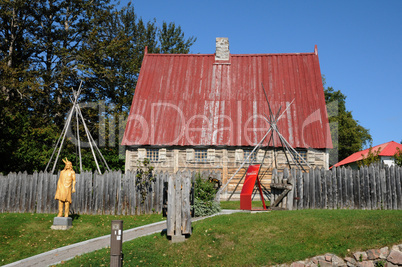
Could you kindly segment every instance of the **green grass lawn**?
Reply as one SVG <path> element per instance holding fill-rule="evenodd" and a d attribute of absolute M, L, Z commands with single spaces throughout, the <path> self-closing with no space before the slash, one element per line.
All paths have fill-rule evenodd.
<path fill-rule="evenodd" d="M 202 266 L 206 265 L 229 266 L 242 266 L 267 265 L 287 263 L 326 253 L 334 253 L 342 257 L 352 252 L 402 243 L 402 211 L 329 210 L 303 210 L 301 211 L 276 211 L 252 214 L 248 213 L 242 213 L 212 217 L 193 223 L 193 235 L 183 243 L 173 244 L 162 234 L 155 234 L 130 241 L 123 244 L 124 262 L 125 266 Z M 63 264 L 69 266 L 109 266 L 109 249 L 103 249 L 73 259 Z"/>
<path fill-rule="evenodd" d="M 240 208 L 240 201 L 222 201 L 221 200 L 220 205 L 222 209 L 226 209 L 239 210 Z M 263 209 L 262 201 L 252 201 L 252 209 Z M 265 203 L 267 209 L 270 204 L 269 200 L 268 202 L 267 200 Z"/>
<path fill-rule="evenodd" d="M 83 241 L 111 233 L 111 220 L 124 220 L 123 228 L 128 229 L 163 220 L 162 215 L 118 216 L 81 215 L 73 220 L 73 228 L 66 231 L 60 230 L 50 230 L 55 214 L 36 214 L 2 213 L 0 216 L 0 265 L 6 264 L 60 247 Z"/>

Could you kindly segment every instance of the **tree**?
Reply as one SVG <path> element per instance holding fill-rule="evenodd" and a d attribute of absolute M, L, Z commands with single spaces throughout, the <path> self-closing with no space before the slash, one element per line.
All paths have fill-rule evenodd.
<path fill-rule="evenodd" d="M 397 150 L 397 151 L 393 157 L 394 157 L 395 164 L 398 166 L 401 166 L 402 168 L 402 149 L 401 151 L 398 147 Z M 402 140 L 401 143 L 402 145 Z"/>
<path fill-rule="evenodd" d="M 363 166 L 369 166 L 372 164 L 380 161 L 380 157 L 379 155 L 381 151 L 381 147 L 379 147 L 377 151 L 374 150 L 373 152 L 372 147 L 370 147 L 367 155 L 362 154 L 362 160 L 358 161 L 357 163 L 359 168 Z"/>
<path fill-rule="evenodd" d="M 163 22 L 162 28 L 159 30 L 158 34 L 161 46 L 160 47 L 160 53 L 182 53 L 187 54 L 191 45 L 197 40 L 193 36 L 186 40 L 180 26 L 176 27 L 174 23 L 169 23 Z"/>
<path fill-rule="evenodd" d="M 67 113 L 71 107 L 70 98 L 72 94 L 71 88 L 77 90 L 82 80 L 84 89 L 79 101 L 92 107 L 82 109 L 90 130 L 95 139 L 102 145 L 102 140 L 111 140 L 101 151 L 114 168 L 123 168 L 124 164 L 118 157 L 118 135 L 110 129 L 117 129 L 122 118 L 126 117 L 131 103 L 146 45 L 150 53 L 187 53 L 195 40 L 194 36 L 186 39 L 179 26 L 164 23 L 161 29 L 157 27 L 156 20 L 145 22 L 137 16 L 130 4 L 119 11 L 107 0 L 84 0 L 80 1 L 64 0 L 0 0 L 0 104 L 2 108 L 0 112 L 0 157 L 2 161 L 0 172 L 43 170 L 65 123 Z M 77 153 L 73 143 L 67 142 L 65 146 L 65 153 L 60 156 L 70 158 Z M 94 164 L 89 151 L 84 152 L 84 169 L 92 169 Z M 80 135 L 84 137 L 84 131 L 80 125 Z M 102 111 L 99 106 L 107 106 Z"/>
<path fill-rule="evenodd" d="M 83 97 L 85 101 L 91 102 L 95 99 L 103 101 L 107 106 L 102 119 L 109 127 L 104 127 L 113 131 L 104 131 L 98 138 L 110 141 L 115 136 L 115 142 L 108 142 L 102 151 L 111 152 L 108 161 L 119 162 L 118 157 L 119 147 L 115 145 L 121 142 L 116 132 L 123 132 L 122 126 L 119 122 L 122 118 L 126 118 L 130 107 L 146 47 L 149 53 L 188 53 L 195 40 L 195 37 L 184 38 L 184 33 L 173 23 L 168 24 L 164 22 L 160 30 L 156 25 L 156 20 L 145 22 L 137 16 L 133 6 L 129 5 L 121 10 L 112 12 L 109 17 L 101 22 L 88 33 L 86 42 L 82 50 L 81 64 L 87 68 L 83 70 L 85 77 L 85 87 L 92 90 Z M 124 168 L 124 163 L 120 160 L 120 168 Z M 94 128 L 100 127 L 98 123 Z"/>
<path fill-rule="evenodd" d="M 38 28 L 38 22 L 34 20 L 36 1 L 8 0 L 0 0 L 0 82 L 0 104 L 1 108 L 0 117 L 0 156 L 2 163 L 2 170 L 9 170 L 18 169 L 23 164 L 13 156 L 17 151 L 21 143 L 21 134 L 27 132 L 30 128 L 30 108 L 33 102 L 31 98 L 32 92 L 38 89 L 36 85 L 36 70 L 32 68 L 30 62 L 35 52 L 33 39 Z"/>
<path fill-rule="evenodd" d="M 346 109 L 346 96 L 339 91 L 335 91 L 331 86 L 324 89 L 325 99 L 327 106 L 327 110 L 329 118 L 331 133 L 334 149 L 330 153 L 330 166 L 349 156 L 352 154 L 361 150 L 365 147 L 371 145 L 372 139 L 369 130 L 360 125 L 358 120 L 353 119 L 352 112 Z M 325 86 L 325 78 L 323 78 L 323 83 Z"/>

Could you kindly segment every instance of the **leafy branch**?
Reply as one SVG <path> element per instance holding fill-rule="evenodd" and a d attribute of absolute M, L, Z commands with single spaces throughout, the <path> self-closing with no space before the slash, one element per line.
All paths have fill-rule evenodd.
<path fill-rule="evenodd" d="M 155 180 L 155 176 L 153 175 L 153 171 L 154 167 L 150 165 L 150 161 L 147 157 L 143 160 L 138 160 L 137 172 L 136 177 L 136 185 L 141 195 L 141 205 L 145 202 L 148 192 L 151 188 L 152 184 Z"/>

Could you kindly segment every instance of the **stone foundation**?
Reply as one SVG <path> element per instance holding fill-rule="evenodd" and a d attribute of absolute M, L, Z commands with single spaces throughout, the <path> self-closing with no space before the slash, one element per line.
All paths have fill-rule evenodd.
<path fill-rule="evenodd" d="M 350 257 L 341 258 L 333 254 L 326 253 L 328 254 L 318 256 L 301 261 L 294 262 L 290 264 L 275 265 L 275 267 L 319 267 L 317 266 L 324 267 L 340 266 L 351 267 L 373 267 L 378 266 L 391 267 L 402 266 L 402 244 L 398 244 L 400 245 L 395 245 L 390 249 L 386 247 L 379 249 L 373 249 L 363 252 L 356 252 Z"/>

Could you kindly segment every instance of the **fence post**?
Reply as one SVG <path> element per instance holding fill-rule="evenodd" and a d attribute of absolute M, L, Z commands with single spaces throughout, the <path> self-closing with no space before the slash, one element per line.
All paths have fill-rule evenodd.
<path fill-rule="evenodd" d="M 397 203 L 396 208 L 400 210 L 402 209 L 402 168 L 398 166 L 396 166 L 395 169 L 395 174 L 396 188 L 395 186 L 396 192 L 396 201 Z"/>

